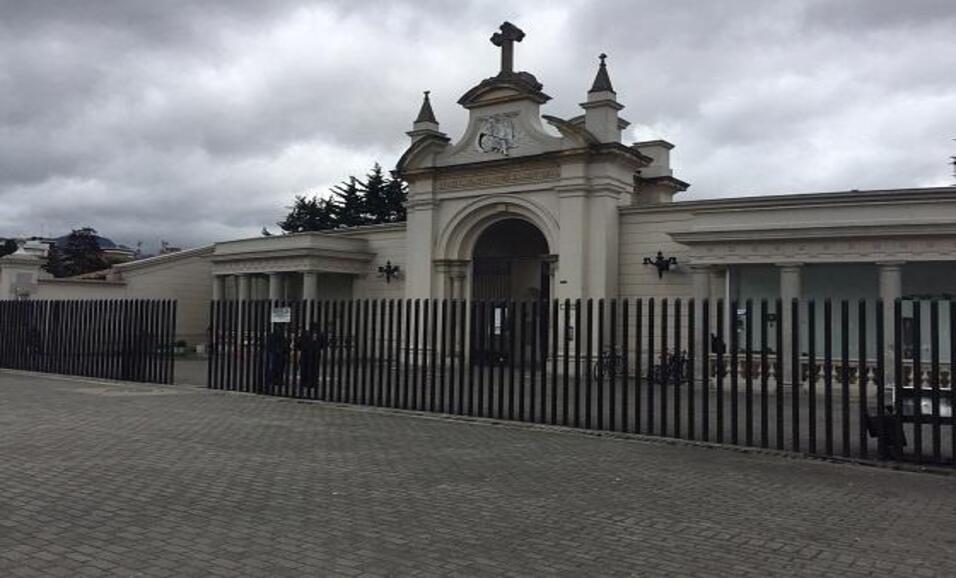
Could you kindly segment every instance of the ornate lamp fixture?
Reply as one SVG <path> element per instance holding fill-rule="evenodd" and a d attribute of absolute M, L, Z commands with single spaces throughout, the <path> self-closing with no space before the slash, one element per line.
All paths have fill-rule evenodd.
<path fill-rule="evenodd" d="M 394 265 L 388 260 L 385 266 L 378 266 L 378 277 L 385 277 L 386 283 L 390 283 L 393 278 L 397 278 L 400 270 L 400 268 L 398 265 Z"/>
<path fill-rule="evenodd" d="M 658 271 L 659 278 L 662 278 L 665 271 L 669 271 L 672 266 L 677 266 L 677 261 L 676 257 L 664 257 L 661 251 L 659 251 L 654 259 L 647 257 L 643 259 L 643 265 L 654 265 Z"/>

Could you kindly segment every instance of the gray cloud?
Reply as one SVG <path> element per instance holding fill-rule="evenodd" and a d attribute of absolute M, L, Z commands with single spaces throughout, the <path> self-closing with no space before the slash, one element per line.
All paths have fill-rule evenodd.
<path fill-rule="evenodd" d="M 486 39 L 501 20 L 511 19 L 529 33 L 518 49 L 518 66 L 534 73 L 553 97 L 547 113 L 575 116 L 593 75 L 598 52 L 609 52 L 612 78 L 633 127 L 630 139 L 666 138 L 678 145 L 673 158 L 678 175 L 693 184 L 687 198 L 950 183 L 946 165 L 956 133 L 956 51 L 951 49 L 956 20 L 949 1 L 742 1 L 731 4 L 710 2 L 525 2 L 508 8 L 486 0 L 467 2 L 314 2 L 288 0 L 19 2 L 0 1 L 0 235 L 58 232 L 89 224 L 121 242 L 169 240 L 184 246 L 253 233 L 279 219 L 294 193 L 323 192 L 331 185 L 378 162 L 390 167 L 404 148 L 408 129 L 424 89 L 430 89 L 442 128 L 457 138 L 467 117 L 454 101 L 471 86 L 496 71 L 497 55 Z"/>

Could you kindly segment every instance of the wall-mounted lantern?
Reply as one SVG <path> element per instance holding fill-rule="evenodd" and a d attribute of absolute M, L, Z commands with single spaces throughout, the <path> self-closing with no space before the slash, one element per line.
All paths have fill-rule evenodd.
<path fill-rule="evenodd" d="M 397 278 L 400 270 L 400 268 L 398 265 L 394 265 L 389 261 L 383 266 L 378 267 L 379 278 L 385 277 L 386 283 L 390 283 L 393 278 Z"/>
<path fill-rule="evenodd" d="M 669 271 L 672 267 L 677 265 L 677 261 L 676 257 L 664 257 L 661 251 L 659 251 L 654 259 L 646 257 L 642 260 L 644 265 L 652 265 L 656 267 L 658 271 L 659 278 L 662 278 L 665 271 Z"/>

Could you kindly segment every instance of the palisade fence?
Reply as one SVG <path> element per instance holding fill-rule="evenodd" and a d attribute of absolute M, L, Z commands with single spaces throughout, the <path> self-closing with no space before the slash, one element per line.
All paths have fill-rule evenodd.
<path fill-rule="evenodd" d="M 896 301 L 885 314 L 882 301 L 716 302 L 672 299 L 622 299 L 616 300 L 497 302 L 450 300 L 257 301 L 217 301 L 212 304 L 208 387 L 271 395 L 618 431 L 845 457 L 904 460 L 945 465 L 956 465 L 953 408 L 956 404 L 950 361 L 956 358 L 956 343 L 949 328 L 956 328 L 956 306 L 947 301 Z"/>
<path fill-rule="evenodd" d="M 0 302 L 0 368 L 24 370 L 140 382 L 173 383 L 173 348 L 175 332 L 176 302 L 171 300 L 13 300 Z"/>

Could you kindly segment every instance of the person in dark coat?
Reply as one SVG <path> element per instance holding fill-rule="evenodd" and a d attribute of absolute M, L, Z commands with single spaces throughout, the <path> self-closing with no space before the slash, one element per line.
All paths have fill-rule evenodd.
<path fill-rule="evenodd" d="M 284 375 L 286 367 L 288 363 L 289 343 L 284 330 L 280 327 L 274 327 L 268 336 L 266 344 L 268 367 L 268 384 L 275 386 L 281 386 L 284 382 Z"/>

